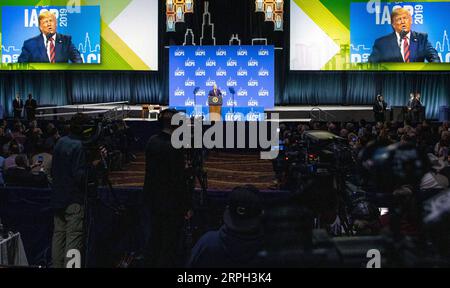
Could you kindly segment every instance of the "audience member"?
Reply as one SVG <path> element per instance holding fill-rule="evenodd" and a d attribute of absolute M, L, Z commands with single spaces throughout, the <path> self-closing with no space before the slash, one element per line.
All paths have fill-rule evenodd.
<path fill-rule="evenodd" d="M 15 162 L 16 166 L 9 169 L 5 173 L 5 182 L 8 186 L 31 187 L 48 187 L 48 183 L 47 178 L 44 173 L 39 173 L 35 174 L 31 172 L 31 169 L 41 164 L 37 163 L 34 164 L 30 167 L 28 164 L 28 160 L 25 154 L 20 154 L 15 157 Z"/>
<path fill-rule="evenodd" d="M 223 224 L 219 230 L 208 232 L 200 238 L 192 250 L 191 256 L 188 263 L 188 267 L 201 268 L 227 268 L 250 267 L 256 264 L 257 253 L 262 249 L 263 239 L 263 234 L 261 224 L 261 217 L 263 213 L 263 207 L 258 195 L 258 190 L 252 186 L 246 186 L 242 187 L 236 187 L 229 196 L 227 206 L 223 216 Z"/>

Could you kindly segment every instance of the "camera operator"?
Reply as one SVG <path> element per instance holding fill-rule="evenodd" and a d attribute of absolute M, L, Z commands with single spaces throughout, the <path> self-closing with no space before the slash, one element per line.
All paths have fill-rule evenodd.
<path fill-rule="evenodd" d="M 159 119 L 162 128 L 161 132 L 151 137 L 147 143 L 145 156 L 146 160 L 146 171 L 144 187 L 144 204 L 150 216 L 150 240 L 145 252 L 145 261 L 147 266 L 154 267 L 175 267 L 183 265 L 181 257 L 179 257 L 178 252 L 179 243 L 182 236 L 181 232 L 186 219 L 191 218 L 192 197 L 191 192 L 187 187 L 187 177 L 185 167 L 185 157 L 183 149 L 175 149 L 171 143 L 171 136 L 175 127 L 171 125 L 171 119 L 177 112 L 176 110 L 168 109 L 161 112 Z"/>
<path fill-rule="evenodd" d="M 55 146 L 51 171 L 53 180 L 52 195 L 51 199 L 52 205 L 55 210 L 54 221 L 54 227 L 52 249 L 53 266 L 57 268 L 66 267 L 67 261 L 66 255 L 69 250 L 76 249 L 82 254 L 85 230 L 84 232 L 84 217 L 87 180 L 87 172 L 89 167 L 86 154 L 82 140 L 84 126 L 89 122 L 88 116 L 82 113 L 78 113 L 72 117 L 70 125 L 70 134 L 60 139 Z"/>

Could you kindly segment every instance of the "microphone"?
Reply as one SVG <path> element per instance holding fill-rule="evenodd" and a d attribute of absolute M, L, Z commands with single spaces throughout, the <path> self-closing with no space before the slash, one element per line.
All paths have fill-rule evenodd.
<path fill-rule="evenodd" d="M 56 33 L 50 33 L 46 34 L 47 41 L 49 41 L 49 39 L 53 37 L 55 34 Z"/>
<path fill-rule="evenodd" d="M 405 38 L 406 37 L 408 33 L 406 32 L 405 27 L 402 27 L 402 32 L 401 30 L 400 35 L 401 39 Z"/>
<path fill-rule="evenodd" d="M 193 92 L 194 95 L 196 95 L 200 89 L 200 87 L 195 87 L 194 91 Z"/>

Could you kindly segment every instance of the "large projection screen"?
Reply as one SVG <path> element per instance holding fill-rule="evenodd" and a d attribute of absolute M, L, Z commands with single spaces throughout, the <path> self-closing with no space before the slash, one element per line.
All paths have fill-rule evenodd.
<path fill-rule="evenodd" d="M 153 71 L 158 70 L 158 0 L 44 0 L 40 1 L 32 0 L 2 0 L 0 5 L 1 70 L 116 70 L 139 71 Z M 56 22 L 53 30 L 48 26 L 51 21 Z M 47 12 L 52 13 L 55 17 L 53 21 Z"/>
<path fill-rule="evenodd" d="M 448 18 L 450 14 L 450 1 L 430 1 L 384 2 L 377 0 L 363 1 L 359 0 L 290 0 L 290 70 L 391 70 L 395 71 L 450 70 L 450 47 L 449 43 L 450 25 Z M 407 33 L 407 47 L 404 42 L 405 37 L 400 37 L 403 32 Z M 401 14 L 393 12 L 402 7 Z"/>

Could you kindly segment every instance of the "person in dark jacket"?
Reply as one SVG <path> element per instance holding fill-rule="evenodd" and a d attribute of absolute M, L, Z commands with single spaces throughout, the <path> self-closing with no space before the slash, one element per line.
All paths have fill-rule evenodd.
<path fill-rule="evenodd" d="M 35 119 L 35 115 L 37 107 L 37 103 L 35 99 L 33 99 L 33 97 L 31 93 L 28 96 L 28 98 L 25 103 L 25 108 L 28 122 L 29 121 L 31 121 Z"/>
<path fill-rule="evenodd" d="M 5 179 L 6 185 L 10 186 L 27 187 L 34 187 L 38 188 L 43 187 L 48 187 L 48 182 L 45 174 L 41 172 L 37 173 L 32 173 L 31 169 L 40 165 L 37 163 L 30 167 L 28 165 L 28 160 L 25 154 L 20 154 L 15 157 L 15 162 L 16 166 L 7 170 L 4 175 Z"/>
<path fill-rule="evenodd" d="M 384 97 L 381 95 L 377 95 L 375 102 L 373 105 L 374 118 L 375 122 L 384 122 L 385 120 L 385 113 L 387 108 L 387 104 L 384 100 Z"/>
<path fill-rule="evenodd" d="M 236 187 L 231 193 L 229 197 L 227 206 L 223 216 L 224 223 L 219 230 L 208 232 L 200 238 L 192 250 L 187 266 L 197 268 L 221 268 L 254 267 L 256 264 L 257 255 L 263 246 L 263 235 L 261 221 L 263 209 L 255 187 L 249 185 L 242 187 Z"/>
<path fill-rule="evenodd" d="M 83 225 L 84 221 L 85 186 L 87 166 L 86 154 L 81 139 L 84 125 L 89 121 L 85 114 L 79 113 L 72 117 L 70 128 L 70 135 L 61 138 L 57 143 L 54 150 L 52 163 L 51 174 L 53 181 L 51 203 L 55 211 L 52 250 L 53 266 L 59 268 L 65 267 L 69 259 L 66 257 L 69 250 L 75 249 L 82 253 L 84 238 L 84 229 Z"/>
<path fill-rule="evenodd" d="M 171 137 L 175 127 L 171 125 L 171 119 L 177 112 L 171 109 L 168 109 L 161 112 L 159 119 L 162 126 L 162 131 L 150 138 L 147 144 L 145 152 L 145 160 L 146 164 L 145 171 L 144 194 L 143 196 L 146 209 L 150 217 L 150 236 L 149 243 L 145 250 L 145 265 L 151 267 L 179 267 L 183 265 L 178 253 L 180 252 L 178 248 L 182 236 L 181 232 L 186 219 L 191 217 L 192 195 L 187 183 L 187 176 L 185 170 L 185 157 L 183 149 L 176 149 L 172 146 Z"/>

